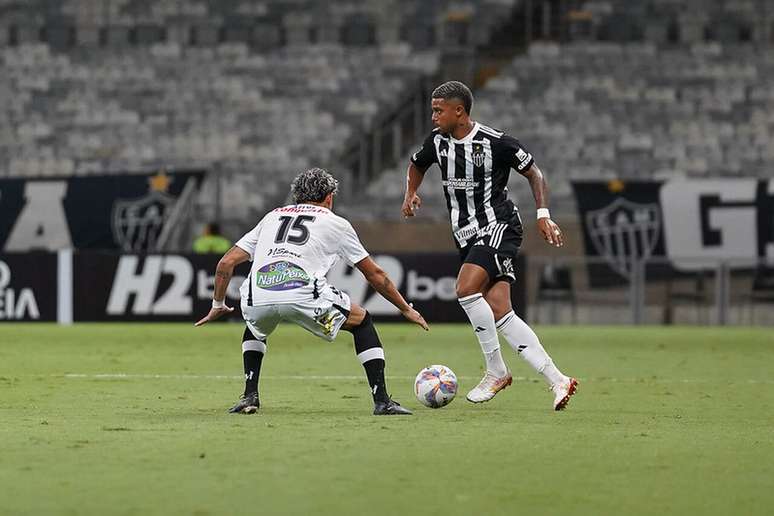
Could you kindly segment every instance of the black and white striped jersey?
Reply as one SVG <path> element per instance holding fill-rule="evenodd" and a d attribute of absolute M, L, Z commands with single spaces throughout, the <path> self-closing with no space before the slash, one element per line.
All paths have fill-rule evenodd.
<path fill-rule="evenodd" d="M 449 135 L 443 135 L 436 128 L 425 140 L 422 146 L 410 159 L 419 169 L 425 170 L 434 163 L 438 163 L 441 173 L 441 181 L 450 215 L 453 234 L 458 247 L 464 247 L 471 239 L 491 233 L 495 228 L 509 222 L 517 211 L 514 203 L 508 199 L 507 188 L 511 167 L 522 173 L 530 168 L 534 161 L 532 156 L 515 138 L 476 122 L 472 130 L 465 138 L 458 140 Z"/>

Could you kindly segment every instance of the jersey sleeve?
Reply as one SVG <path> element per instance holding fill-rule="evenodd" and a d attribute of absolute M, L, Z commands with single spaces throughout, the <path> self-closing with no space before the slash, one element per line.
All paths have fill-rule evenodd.
<path fill-rule="evenodd" d="M 508 135 L 504 135 L 501 139 L 501 147 L 500 151 L 502 154 L 504 162 L 520 173 L 524 173 L 533 165 L 534 161 L 533 157 L 530 152 L 525 149 L 518 140 Z"/>
<path fill-rule="evenodd" d="M 342 230 L 340 236 L 340 244 L 338 254 L 340 257 L 347 261 L 349 265 L 354 265 L 370 255 L 365 249 L 351 224 L 347 221 L 343 219 Z"/>
<path fill-rule="evenodd" d="M 260 221 L 255 227 L 236 242 L 235 245 L 249 254 L 251 263 L 253 261 L 256 248 L 259 240 L 262 223 L 264 221 Z"/>
<path fill-rule="evenodd" d="M 433 164 L 437 162 L 436 148 L 435 147 L 434 140 L 436 133 L 432 132 L 425 140 L 419 150 L 418 150 L 411 156 L 410 161 L 422 170 L 424 171 Z"/>

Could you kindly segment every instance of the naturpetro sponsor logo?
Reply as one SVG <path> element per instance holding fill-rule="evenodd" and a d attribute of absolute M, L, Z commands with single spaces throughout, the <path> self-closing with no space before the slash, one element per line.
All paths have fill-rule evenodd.
<path fill-rule="evenodd" d="M 262 289 L 274 291 L 281 291 L 299 288 L 308 285 L 310 281 L 308 274 L 300 267 L 292 262 L 283 261 L 279 261 L 263 266 L 257 271 L 255 280 L 256 286 Z"/>

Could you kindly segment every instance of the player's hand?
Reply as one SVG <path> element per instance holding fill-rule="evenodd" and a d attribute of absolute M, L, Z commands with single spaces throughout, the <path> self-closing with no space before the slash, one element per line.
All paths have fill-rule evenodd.
<path fill-rule="evenodd" d="M 413 196 L 408 196 L 404 197 L 404 201 L 402 207 L 402 212 L 403 216 L 407 218 L 415 216 L 415 211 L 419 210 L 421 206 L 422 201 L 419 195 L 415 193 Z"/>
<path fill-rule="evenodd" d="M 223 308 L 211 308 L 208 314 L 197 322 L 195 324 L 196 327 L 203 325 L 208 322 L 210 322 L 218 319 L 224 315 L 228 314 L 234 311 L 233 307 L 224 306 Z"/>
<path fill-rule="evenodd" d="M 421 314 L 410 305 L 409 308 L 401 312 L 404 317 L 409 321 L 414 323 L 422 327 L 425 331 L 429 331 L 429 327 L 427 323 Z"/>
<path fill-rule="evenodd" d="M 537 220 L 538 227 L 542 235 L 546 242 L 557 247 L 562 247 L 564 242 L 562 232 L 558 225 L 549 218 L 545 217 Z"/>

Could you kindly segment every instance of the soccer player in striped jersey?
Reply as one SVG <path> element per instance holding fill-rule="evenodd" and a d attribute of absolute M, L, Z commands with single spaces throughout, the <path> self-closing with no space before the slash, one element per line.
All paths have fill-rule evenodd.
<path fill-rule="evenodd" d="M 548 188 L 544 176 L 529 152 L 513 137 L 470 119 L 473 97 L 468 87 L 456 80 L 439 85 L 432 94 L 432 120 L 435 128 L 420 148 L 411 158 L 407 173 L 407 188 L 402 208 L 404 217 L 413 217 L 422 200 L 417 193 L 427 170 L 433 164 L 439 165 L 442 185 L 450 215 L 453 236 L 463 262 L 457 278 L 457 296 L 473 327 L 485 357 L 486 371 L 482 381 L 466 395 L 469 402 L 480 403 L 492 399 L 498 392 L 511 384 L 512 377 L 501 356 L 498 332 L 523 359 L 545 378 L 554 395 L 553 409 L 563 410 L 577 389 L 578 382 L 560 371 L 546 352 L 533 330 L 512 311 L 510 285 L 515 279 L 514 261 L 522 241 L 523 229 L 518 209 L 507 195 L 507 185 L 512 167 L 528 180 L 537 206 L 537 227 L 546 242 L 559 247 L 563 245 L 562 229 L 551 220 L 548 208 Z"/>

